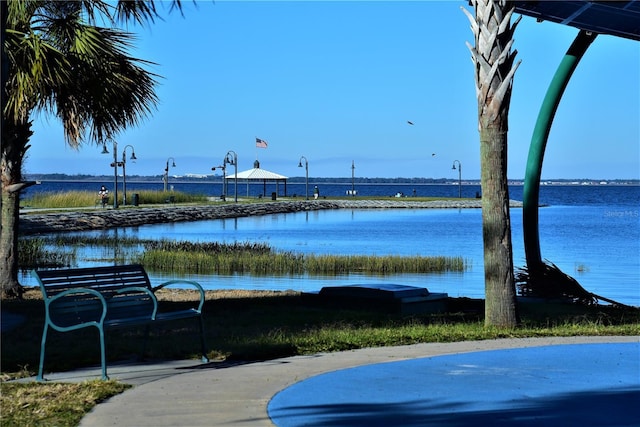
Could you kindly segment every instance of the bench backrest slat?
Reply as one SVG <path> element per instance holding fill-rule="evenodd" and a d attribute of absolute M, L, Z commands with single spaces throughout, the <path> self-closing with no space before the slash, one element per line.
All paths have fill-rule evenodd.
<path fill-rule="evenodd" d="M 151 290 L 151 285 L 147 274 L 141 265 L 112 266 L 58 270 L 41 270 L 35 272 L 39 280 L 41 289 L 45 298 L 49 299 L 65 291 L 88 288 L 100 293 L 106 298 L 108 307 L 106 319 L 115 318 L 140 317 L 151 316 L 154 309 L 153 297 L 147 293 L 141 291 L 127 292 L 123 294 L 117 293 L 124 288 L 136 287 Z M 99 321 L 103 310 L 102 304 L 94 295 L 87 293 L 73 293 L 53 303 L 49 312 L 51 320 L 56 324 L 62 326 L 68 326 L 91 321 Z"/>
<path fill-rule="evenodd" d="M 42 291 L 47 297 L 51 297 L 61 292 L 72 289 L 83 288 L 91 288 L 109 297 L 124 287 L 142 287 L 148 289 L 152 289 L 148 276 L 141 265 L 124 265 L 122 266 L 115 266 L 75 269 L 59 270 L 42 270 L 36 272 L 40 282 Z"/>

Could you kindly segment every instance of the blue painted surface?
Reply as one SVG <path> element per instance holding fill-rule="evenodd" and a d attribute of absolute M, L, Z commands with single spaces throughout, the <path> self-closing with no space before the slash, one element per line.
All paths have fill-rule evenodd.
<path fill-rule="evenodd" d="M 269 415 L 276 426 L 528 426 L 640 426 L 640 343 L 617 344 L 577 344 L 477 352 L 433 357 L 370 365 L 327 373 L 297 383 L 277 394 L 268 405 Z"/>

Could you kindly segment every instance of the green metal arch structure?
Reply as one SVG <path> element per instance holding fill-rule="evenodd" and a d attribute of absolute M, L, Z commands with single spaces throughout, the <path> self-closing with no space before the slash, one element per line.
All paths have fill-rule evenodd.
<path fill-rule="evenodd" d="M 529 268 L 542 264 L 539 240 L 538 208 L 539 204 L 539 193 L 543 160 L 550 130 L 560 101 L 568 83 L 582 57 L 597 35 L 586 31 L 581 30 L 563 58 L 552 80 L 542 104 L 533 133 L 528 154 L 523 191 L 523 231 L 526 262 Z"/>
<path fill-rule="evenodd" d="M 543 261 L 540 248 L 538 215 L 540 182 L 544 155 L 551 127 L 559 104 L 569 81 L 581 59 L 598 34 L 606 34 L 640 41 L 640 1 L 620 1 L 614 2 L 582 1 L 516 1 L 516 12 L 533 17 L 540 21 L 546 20 L 575 27 L 580 30 L 561 62 L 551 82 L 544 99 L 534 129 L 528 154 L 523 191 L 523 231 L 526 266 L 515 276 L 521 294 L 548 297 L 568 297 L 580 302 L 590 304 L 596 303 L 599 299 L 612 303 L 619 304 L 608 299 L 591 293 L 582 288 L 576 280 L 562 272 L 554 265 Z"/>

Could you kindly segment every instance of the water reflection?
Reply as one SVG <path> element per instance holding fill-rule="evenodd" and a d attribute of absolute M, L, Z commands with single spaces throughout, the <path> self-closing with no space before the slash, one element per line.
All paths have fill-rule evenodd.
<path fill-rule="evenodd" d="M 230 219 L 224 219 L 219 221 L 222 221 L 222 229 L 225 230 L 228 228 L 232 230 L 238 230 L 238 218 L 234 218 Z M 232 223 L 232 227 L 228 227 L 229 222 L 230 223 Z"/>

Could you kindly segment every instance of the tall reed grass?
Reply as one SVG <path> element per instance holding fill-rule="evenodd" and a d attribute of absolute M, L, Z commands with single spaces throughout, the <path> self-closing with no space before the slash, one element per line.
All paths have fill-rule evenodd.
<path fill-rule="evenodd" d="M 324 255 L 307 255 L 305 261 L 305 269 L 312 274 L 324 274 L 328 273 L 339 274 L 345 272 L 369 272 L 379 274 L 414 273 L 457 271 L 464 271 L 466 267 L 464 259 L 460 257 L 450 257 L 438 256 L 434 257 L 414 256 L 403 257 L 399 256 L 378 256 L 358 255 L 346 256 Z"/>
<path fill-rule="evenodd" d="M 57 235 L 29 243 L 33 250 L 40 248 L 40 257 L 29 264 L 52 265 L 55 261 L 56 252 L 62 254 L 65 248 L 71 247 L 90 246 L 103 249 L 101 257 L 91 261 L 115 261 L 121 263 L 134 262 L 143 264 L 149 271 L 168 272 L 183 274 L 248 274 L 257 276 L 280 275 L 339 275 L 357 272 L 358 273 L 382 275 L 405 273 L 424 273 L 463 272 L 469 267 L 463 257 L 385 256 L 357 255 L 320 255 L 273 251 L 267 243 L 245 242 L 222 243 L 218 242 L 200 242 L 140 239 L 128 237 L 77 235 L 73 236 Z M 60 247 L 60 252 L 42 250 L 46 246 Z"/>
<path fill-rule="evenodd" d="M 67 267 L 76 261 L 76 249 L 66 249 L 58 248 L 55 250 L 46 248 L 48 244 L 45 238 L 30 238 L 28 239 L 19 239 L 18 244 L 18 264 L 22 270 L 46 267 Z"/>
<path fill-rule="evenodd" d="M 53 235 L 40 237 L 46 244 L 64 247 L 69 246 L 75 246 L 112 247 L 116 245 L 121 246 L 140 246 L 147 242 L 136 237 L 106 235 L 104 236 L 89 236 L 84 234 L 66 235 L 60 234 L 62 235 Z"/>
<path fill-rule="evenodd" d="M 243 242 L 224 243 L 216 242 L 200 242 L 180 241 L 158 240 L 145 240 L 141 242 L 146 250 L 173 251 L 198 252 L 202 252 L 210 254 L 214 253 L 216 254 L 227 253 L 234 254 L 239 253 L 266 254 L 271 252 L 270 246 L 265 243 Z"/>
<path fill-rule="evenodd" d="M 429 273 L 455 271 L 463 271 L 467 268 L 464 259 L 460 257 L 424 257 L 420 256 L 404 257 L 395 256 L 307 255 L 289 252 L 256 253 L 251 251 L 243 251 L 216 253 L 209 253 L 205 251 L 192 251 L 178 250 L 168 251 L 154 249 L 143 252 L 137 260 L 150 270 L 180 273 L 203 274 L 248 274 L 257 276 L 272 275 L 337 275 L 357 272 L 361 273 L 382 275 L 400 273 Z"/>
<path fill-rule="evenodd" d="M 37 193 L 29 197 L 25 198 L 21 201 L 21 206 L 33 208 L 57 208 L 61 209 L 66 208 L 99 207 L 102 205 L 96 192 L 84 191 L 66 191 L 64 192 L 53 192 Z M 127 191 L 127 202 L 129 206 L 133 204 L 133 194 L 138 194 L 138 204 L 164 204 L 170 201 L 173 203 L 200 203 L 207 202 L 207 196 L 173 191 L 162 191 L 143 190 L 139 191 Z M 123 192 L 118 192 L 118 204 L 123 206 Z M 114 193 L 109 194 L 109 207 L 113 204 Z"/>
<path fill-rule="evenodd" d="M 37 193 L 29 197 L 25 198 L 21 201 L 21 206 L 36 208 L 66 208 L 89 207 L 94 207 L 99 204 L 99 198 L 97 194 L 97 191 L 94 193 L 86 191 L 68 191 L 66 192 L 53 192 Z"/>

